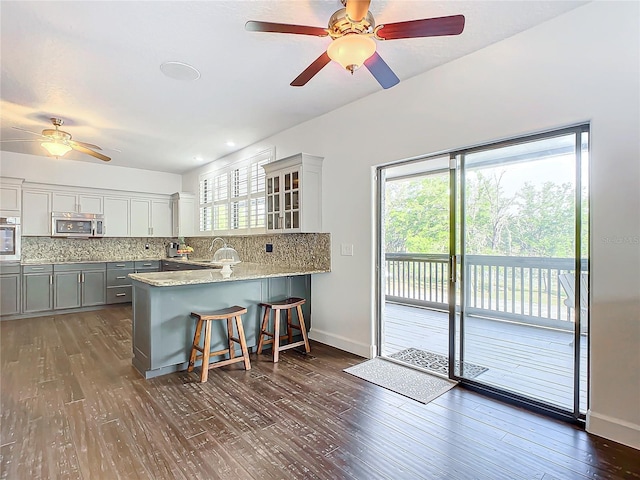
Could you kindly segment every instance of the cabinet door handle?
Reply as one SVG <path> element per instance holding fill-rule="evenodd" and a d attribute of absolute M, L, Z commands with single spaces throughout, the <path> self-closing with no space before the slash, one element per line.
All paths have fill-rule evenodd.
<path fill-rule="evenodd" d="M 117 276 L 116 279 L 126 279 L 126 276 Z"/>
<path fill-rule="evenodd" d="M 51 285 L 53 285 L 53 275 L 49 275 L 50 286 Z"/>
<path fill-rule="evenodd" d="M 44 267 L 31 267 L 31 270 L 34 271 L 39 271 L 44 270 Z"/>
<path fill-rule="evenodd" d="M 145 266 L 149 266 L 149 267 L 153 265 L 149 263 L 145 263 L 145 264 L 142 265 Z"/>
<path fill-rule="evenodd" d="M 82 274 L 78 273 L 78 283 L 81 283 L 81 275 Z"/>
<path fill-rule="evenodd" d="M 124 267 L 127 265 L 123 264 L 117 264 L 114 266 L 119 267 Z"/>
<path fill-rule="evenodd" d="M 126 293 L 118 293 L 117 292 L 116 297 L 119 297 L 126 296 Z"/>

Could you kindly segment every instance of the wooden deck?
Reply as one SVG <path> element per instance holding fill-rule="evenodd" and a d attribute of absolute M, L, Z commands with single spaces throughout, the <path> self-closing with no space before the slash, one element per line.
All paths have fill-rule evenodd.
<path fill-rule="evenodd" d="M 561 407 L 573 409 L 573 355 L 572 334 L 556 330 L 472 317 L 466 322 L 465 361 L 486 367 L 487 371 L 479 375 L 476 380 Z M 410 347 L 441 354 L 448 355 L 448 313 L 409 306 L 387 303 L 385 308 L 382 355 L 389 355 Z M 581 412 L 587 412 L 587 356 L 586 337 L 582 336 L 581 360 Z"/>

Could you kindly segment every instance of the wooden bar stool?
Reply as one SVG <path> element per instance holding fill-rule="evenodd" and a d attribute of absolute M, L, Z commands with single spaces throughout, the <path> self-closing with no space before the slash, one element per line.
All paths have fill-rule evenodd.
<path fill-rule="evenodd" d="M 268 302 L 260 303 L 260 306 L 265 308 L 261 329 L 257 352 L 260 355 L 264 346 L 269 344 L 273 344 L 273 360 L 276 364 L 279 359 L 279 352 L 288 349 L 304 345 L 306 353 L 310 353 L 310 348 L 303 314 L 301 306 L 306 303 L 306 299 L 293 297 L 277 302 Z M 284 335 L 280 335 L 280 310 L 287 310 L 287 333 Z M 274 320 L 274 329 L 273 334 L 268 330 L 271 310 L 275 311 Z M 293 329 L 300 330 L 303 340 L 297 342 L 293 342 Z M 296 308 L 299 325 L 292 324 L 292 310 Z M 280 340 L 288 339 L 288 343 L 284 345 L 280 345 Z M 265 341 L 264 337 L 270 338 Z"/>
<path fill-rule="evenodd" d="M 195 362 L 202 359 L 201 382 L 206 382 L 208 377 L 208 370 L 230 364 L 243 361 L 246 370 L 250 370 L 251 368 L 242 322 L 241 315 L 247 313 L 247 309 L 238 305 L 228 308 L 206 313 L 191 312 L 191 316 L 196 317 L 198 321 L 196 328 L 187 371 L 189 372 L 193 371 Z M 211 352 L 211 332 L 213 320 L 226 320 L 227 324 L 228 345 L 227 349 Z M 213 363 L 209 363 L 210 357 L 229 354 L 229 359 L 217 361 Z M 242 356 L 236 357 L 233 342 L 240 344 L 242 353 Z M 202 348 L 199 346 L 203 325 L 204 325 L 204 340 Z M 238 338 L 233 337 L 233 321 L 235 321 L 236 328 L 238 333 Z M 203 353 L 199 356 L 197 352 Z"/>

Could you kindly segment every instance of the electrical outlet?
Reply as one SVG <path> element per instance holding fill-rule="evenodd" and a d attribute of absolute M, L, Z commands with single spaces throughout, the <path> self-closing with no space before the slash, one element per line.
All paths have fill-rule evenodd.
<path fill-rule="evenodd" d="M 354 254 L 354 248 L 353 244 L 341 244 L 341 255 L 344 256 L 353 256 Z"/>
<path fill-rule="evenodd" d="M 270 253 L 273 252 L 273 245 L 271 244 L 266 244 L 266 252 Z"/>

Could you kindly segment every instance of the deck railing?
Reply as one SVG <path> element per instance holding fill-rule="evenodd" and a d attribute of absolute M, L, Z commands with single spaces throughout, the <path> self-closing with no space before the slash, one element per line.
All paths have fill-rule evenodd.
<path fill-rule="evenodd" d="M 558 279 L 560 274 L 575 272 L 575 261 L 569 258 L 524 257 L 478 255 L 466 255 L 463 275 L 468 286 L 464 304 L 466 313 L 532 324 L 560 328 L 569 328 L 568 322 L 574 321 L 573 310 L 565 305 L 566 294 Z M 386 257 L 386 297 L 388 301 L 436 308 L 444 310 L 448 309 L 449 267 L 448 254 L 438 254 L 388 253 Z M 583 260 L 582 270 L 587 271 L 587 263 Z"/>

